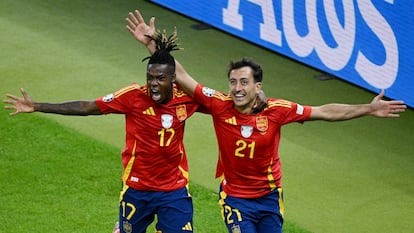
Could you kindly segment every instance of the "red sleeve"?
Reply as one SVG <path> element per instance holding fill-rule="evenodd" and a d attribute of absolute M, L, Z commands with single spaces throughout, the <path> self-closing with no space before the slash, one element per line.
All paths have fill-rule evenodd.
<path fill-rule="evenodd" d="M 131 110 L 133 103 L 133 101 L 137 95 L 137 91 L 138 91 L 140 87 L 136 84 L 132 84 L 119 90 L 113 93 L 108 94 L 95 100 L 95 101 L 99 108 L 101 112 L 105 114 L 114 113 L 127 113 Z"/>
<path fill-rule="evenodd" d="M 281 125 L 287 124 L 293 122 L 298 122 L 302 123 L 310 118 L 311 110 L 312 108 L 309 106 L 304 106 L 297 103 L 281 99 L 273 99 L 269 98 L 268 101 L 268 109 L 272 111 L 272 114 L 275 120 Z"/>

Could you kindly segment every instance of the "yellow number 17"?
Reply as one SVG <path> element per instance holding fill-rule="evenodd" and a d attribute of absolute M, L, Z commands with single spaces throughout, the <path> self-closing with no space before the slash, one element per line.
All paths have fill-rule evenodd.
<path fill-rule="evenodd" d="M 158 131 L 158 135 L 160 135 L 160 146 L 163 147 L 168 147 L 170 144 L 175 134 L 175 130 L 172 128 L 165 129 L 163 128 L 162 130 Z M 168 137 L 167 134 L 167 133 L 170 133 Z"/>

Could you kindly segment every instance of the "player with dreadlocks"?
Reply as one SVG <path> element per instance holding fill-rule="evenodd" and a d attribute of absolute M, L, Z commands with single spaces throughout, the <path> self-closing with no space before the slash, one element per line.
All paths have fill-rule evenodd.
<path fill-rule="evenodd" d="M 147 83 L 143 86 L 132 84 L 92 101 L 72 101 L 57 103 L 34 102 L 22 88 L 21 90 L 23 98 L 8 94 L 9 100 L 3 101 L 8 104 L 5 108 L 16 110 L 11 115 L 22 113 L 39 112 L 79 116 L 108 114 L 112 113 L 125 115 L 126 133 L 126 141 L 122 156 L 123 171 L 122 176 L 123 187 L 120 194 L 119 227 L 116 231 L 131 233 L 144 233 L 149 225 L 153 222 L 156 214 L 158 221 L 156 225 L 157 232 L 172 233 L 193 232 L 193 207 L 192 200 L 187 188 L 188 182 L 188 167 L 186 154 L 183 143 L 185 120 L 198 111 L 203 111 L 197 103 L 189 96 L 174 85 L 175 75 L 175 66 L 174 57 L 169 53 L 178 49 L 176 33 L 168 37 L 165 32 L 149 33 L 154 37 L 146 37 L 147 43 L 156 43 L 156 50 L 152 56 L 143 59 L 148 60 L 146 77 Z"/>

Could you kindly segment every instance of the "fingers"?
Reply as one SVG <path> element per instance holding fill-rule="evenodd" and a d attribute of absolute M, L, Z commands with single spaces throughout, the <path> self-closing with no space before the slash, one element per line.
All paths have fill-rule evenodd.
<path fill-rule="evenodd" d="M 22 88 L 20 90 L 22 94 L 22 96 L 25 98 L 23 99 L 28 99 L 29 97 L 26 91 Z"/>
<path fill-rule="evenodd" d="M 384 90 L 382 88 L 381 91 L 378 95 L 374 97 L 373 101 L 379 101 L 383 98 L 384 94 Z"/>
<path fill-rule="evenodd" d="M 137 26 L 129 19 L 131 18 L 125 18 L 126 22 L 127 22 L 127 26 L 132 27 L 130 28 L 134 28 Z"/>
<path fill-rule="evenodd" d="M 19 97 L 10 94 L 6 94 L 6 98 L 7 97 L 13 100 L 17 100 L 18 98 Z M 8 100 L 4 100 L 5 103 L 9 103 L 12 101 Z M 9 102 L 6 102 L 7 101 Z"/>
<path fill-rule="evenodd" d="M 5 108 L 3 109 L 9 109 L 14 110 L 16 111 L 12 112 L 8 114 L 12 116 L 18 114 L 19 112 L 18 113 L 17 109 L 15 105 L 8 105 L 3 107 Z M 12 101 L 7 100 L 4 101 L 5 103 L 14 104 Z"/>
<path fill-rule="evenodd" d="M 384 89 L 381 89 L 381 91 L 379 95 L 380 97 L 381 95 L 381 99 L 383 97 L 385 92 Z"/>
<path fill-rule="evenodd" d="M 135 10 L 135 15 L 138 17 L 134 17 L 135 21 L 133 22 L 138 24 L 141 23 L 145 23 L 145 22 L 141 14 L 138 10 Z"/>
<path fill-rule="evenodd" d="M 150 28 L 153 28 L 151 29 L 155 28 L 155 17 L 151 17 L 149 23 Z"/>

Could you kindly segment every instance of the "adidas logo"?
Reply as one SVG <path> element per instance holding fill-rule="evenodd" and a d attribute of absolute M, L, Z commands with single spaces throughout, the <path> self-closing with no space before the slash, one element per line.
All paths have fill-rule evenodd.
<path fill-rule="evenodd" d="M 229 124 L 236 125 L 237 125 L 236 117 L 234 115 L 233 117 L 226 119 L 225 122 Z"/>
<path fill-rule="evenodd" d="M 192 226 L 190 222 L 188 222 L 183 228 L 182 226 L 182 230 L 191 231 L 192 231 Z"/>
<path fill-rule="evenodd" d="M 153 108 L 154 107 L 151 107 L 149 108 L 144 111 L 143 110 L 143 114 L 148 115 L 155 116 L 155 112 Z"/>

